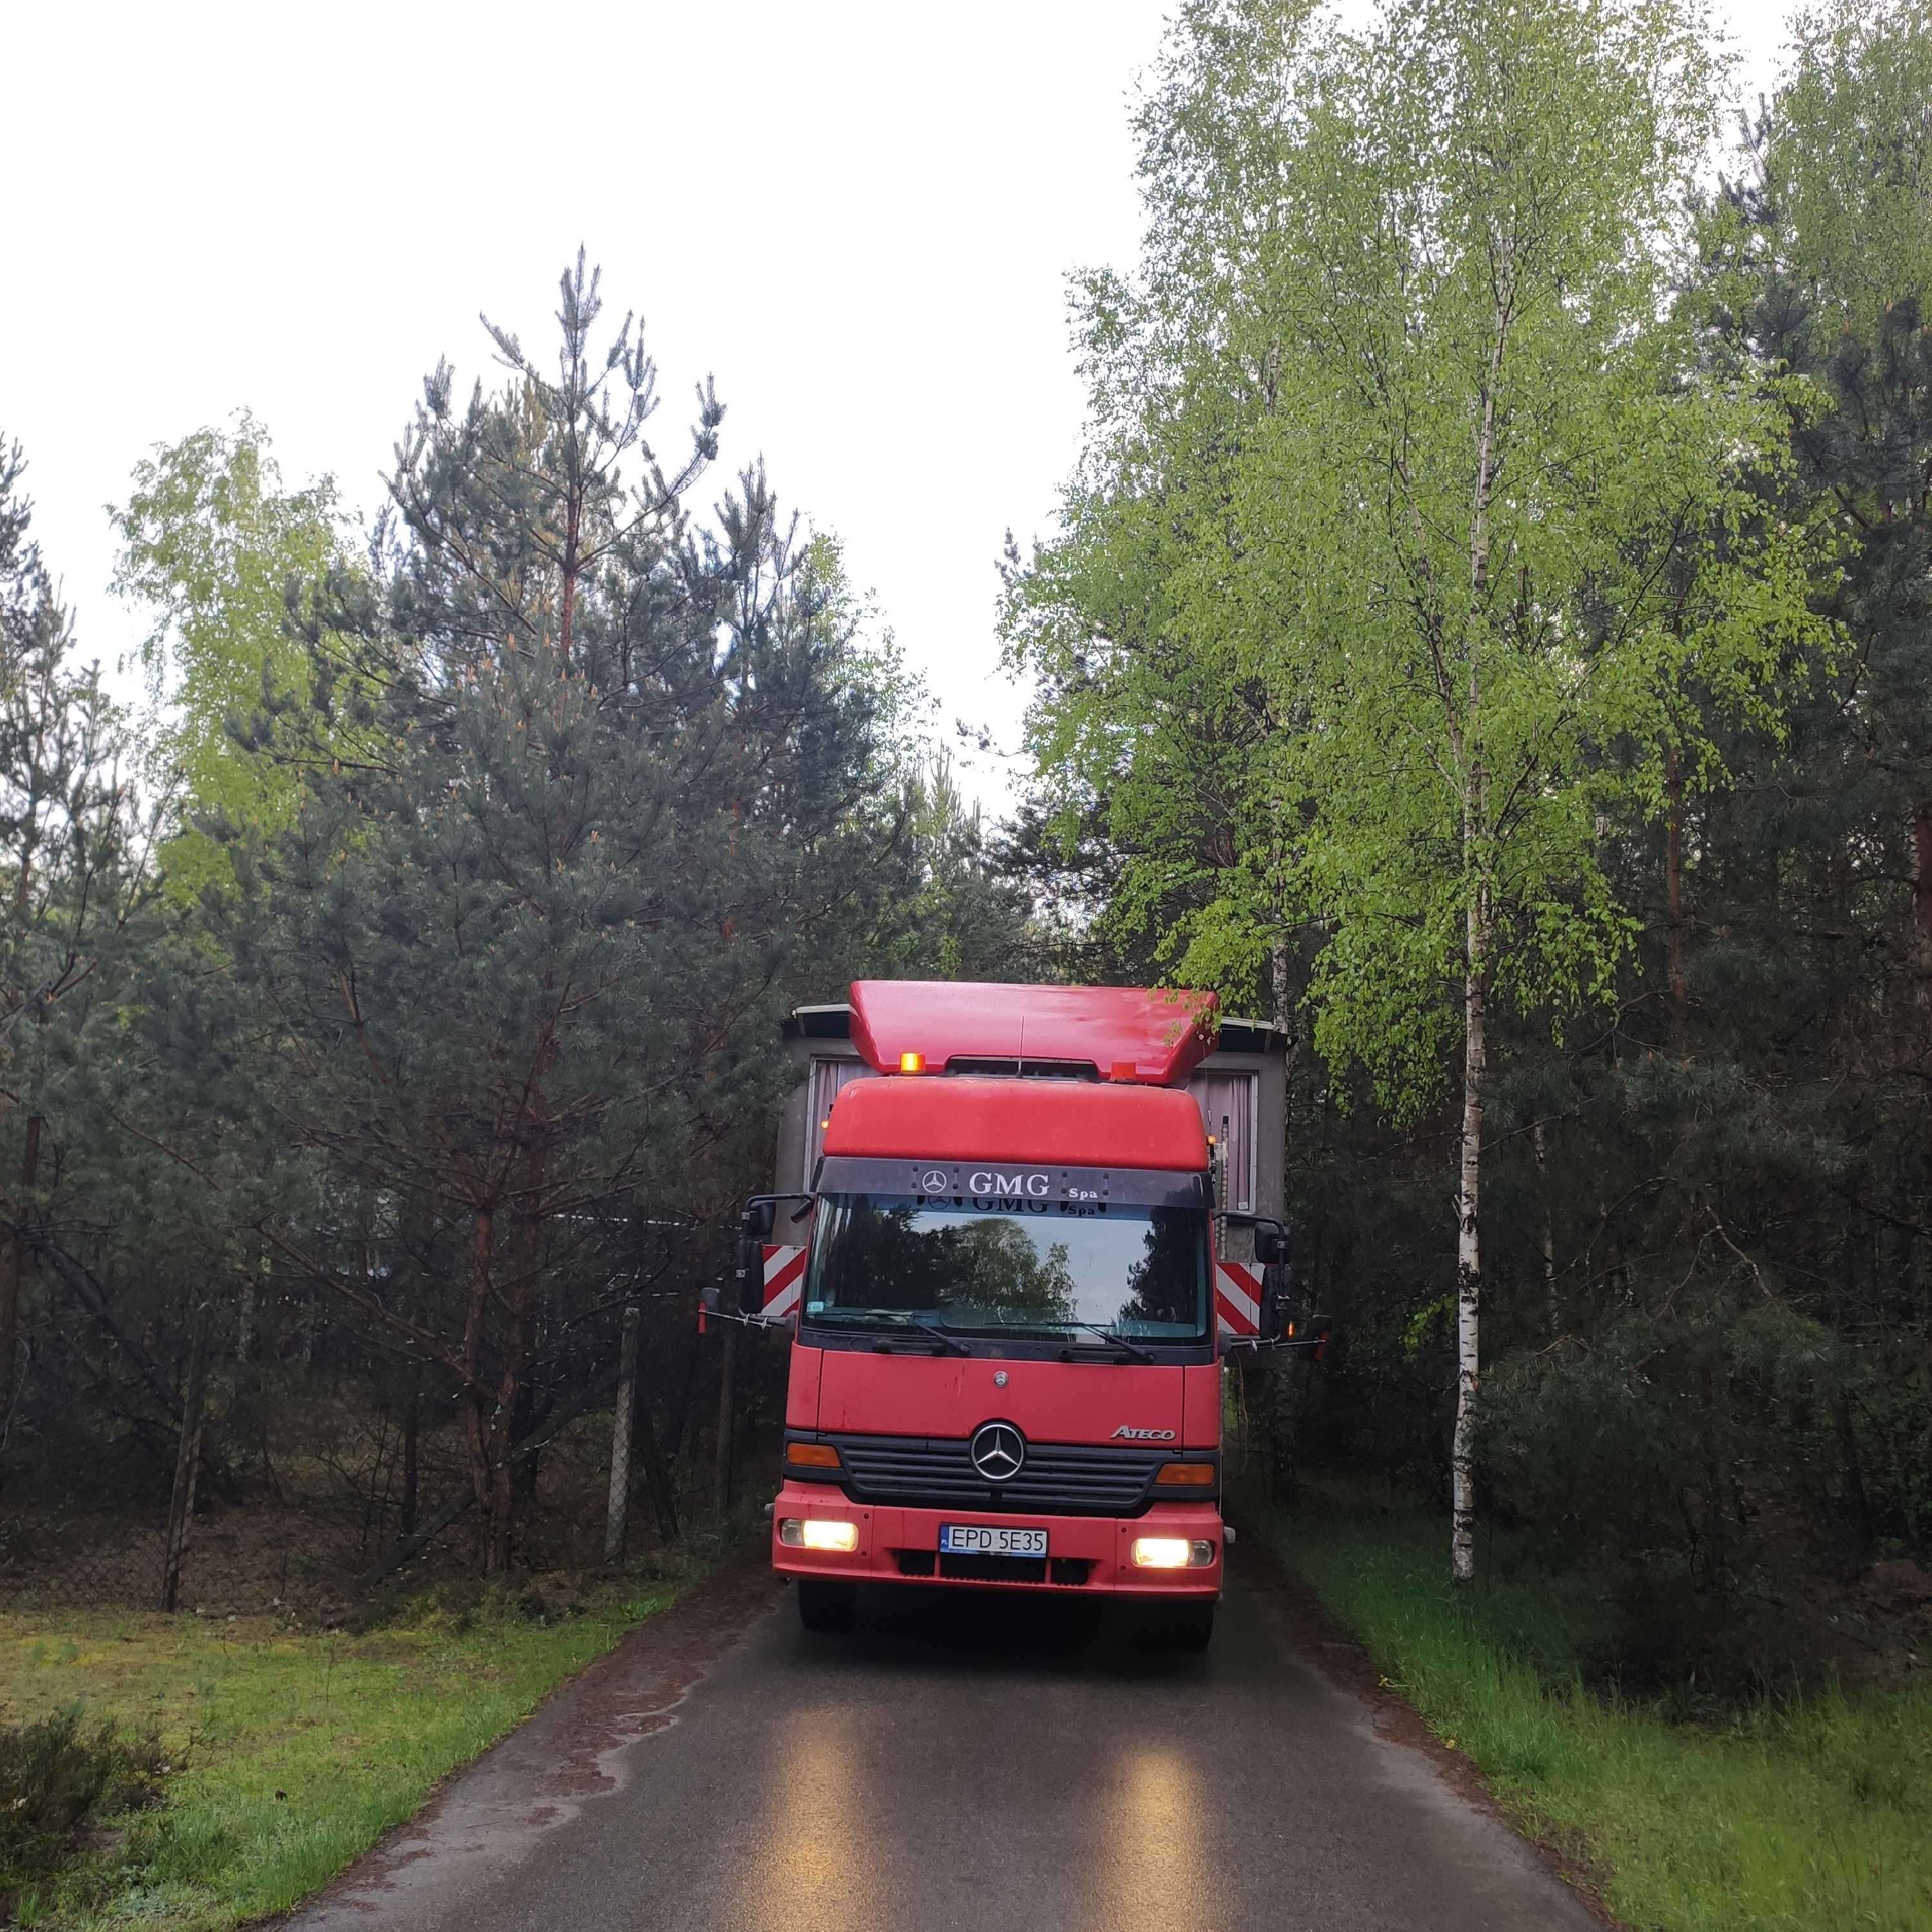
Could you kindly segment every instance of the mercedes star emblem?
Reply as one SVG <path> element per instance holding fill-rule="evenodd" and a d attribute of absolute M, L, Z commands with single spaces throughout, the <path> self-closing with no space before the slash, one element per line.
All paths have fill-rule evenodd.
<path fill-rule="evenodd" d="M 976 1471 L 992 1484 L 1005 1484 L 1018 1474 L 1024 1461 L 1025 1449 L 1023 1437 L 1013 1425 L 1000 1420 L 985 1424 L 973 1435 L 969 1444 L 969 1457 Z"/>
<path fill-rule="evenodd" d="M 922 1177 L 922 1186 L 927 1193 L 942 1193 L 948 1190 L 950 1177 L 943 1171 L 934 1169 L 927 1171 Z"/>
<path fill-rule="evenodd" d="M 993 1379 L 995 1386 L 1003 1388 L 1006 1386 L 1009 1378 L 1007 1372 L 1004 1370 L 995 1370 Z"/>

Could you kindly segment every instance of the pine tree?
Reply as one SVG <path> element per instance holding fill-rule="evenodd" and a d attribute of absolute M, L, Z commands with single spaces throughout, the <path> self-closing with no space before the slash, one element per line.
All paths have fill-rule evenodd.
<path fill-rule="evenodd" d="M 150 863 L 156 818 L 141 820 L 133 794 L 122 720 L 99 684 L 97 668 L 75 666 L 74 630 L 30 532 L 32 506 L 20 487 L 26 464 L 19 446 L 0 442 L 0 1444 L 16 1402 L 22 1301 L 47 1170 L 58 1162 L 79 1042 L 136 940 L 154 890 Z"/>
<path fill-rule="evenodd" d="M 488 1568 L 508 1562 L 514 1503 L 510 1448 L 530 1426 L 535 1372 L 637 1255 L 719 1229 L 763 1130 L 775 1068 L 768 1048 L 789 976 L 838 911 L 863 903 L 857 820 L 873 790 L 871 706 L 796 531 L 756 471 L 700 526 L 684 500 L 714 450 L 722 409 L 704 392 L 688 459 L 668 472 L 645 440 L 655 377 L 628 317 L 596 352 L 598 286 L 581 261 L 562 280 L 557 373 L 545 375 L 507 332 L 491 332 L 508 382 L 458 406 L 440 368 L 397 456 L 386 574 L 379 584 L 339 573 L 306 607 L 310 695 L 284 697 L 260 728 L 262 748 L 299 764 L 302 791 L 285 828 L 226 825 L 240 897 L 222 934 L 246 993 L 281 1029 L 261 1101 L 313 1163 L 316 1196 L 298 1232 L 271 1224 L 263 1235 L 394 1345 L 452 1380 L 459 1401 Z M 275 747 L 304 714 L 310 742 L 299 758 Z"/>

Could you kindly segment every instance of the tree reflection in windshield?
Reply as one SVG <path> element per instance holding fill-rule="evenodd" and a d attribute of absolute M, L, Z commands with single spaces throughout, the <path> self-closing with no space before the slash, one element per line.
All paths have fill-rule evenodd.
<path fill-rule="evenodd" d="M 904 1315 L 943 1321 L 949 1327 L 1036 1327 L 1095 1323 L 1126 1334 L 1178 1339 L 1205 1332 L 1206 1214 L 1197 1208 L 1017 1205 L 982 1208 L 911 1197 L 855 1194 L 821 1198 L 806 1315 Z"/>

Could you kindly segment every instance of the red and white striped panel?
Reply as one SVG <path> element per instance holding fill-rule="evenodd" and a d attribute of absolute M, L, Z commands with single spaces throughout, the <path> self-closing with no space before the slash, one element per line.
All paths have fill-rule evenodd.
<path fill-rule="evenodd" d="M 807 1250 L 803 1246 L 766 1245 L 764 1249 L 764 1298 L 761 1311 L 767 1318 L 782 1318 L 794 1315 L 797 1311 L 806 1269 Z"/>
<path fill-rule="evenodd" d="M 1220 1333 L 1230 1336 L 1251 1336 L 1258 1333 L 1262 1291 L 1259 1268 L 1253 1264 L 1222 1261 L 1216 1263 L 1216 1310 Z"/>

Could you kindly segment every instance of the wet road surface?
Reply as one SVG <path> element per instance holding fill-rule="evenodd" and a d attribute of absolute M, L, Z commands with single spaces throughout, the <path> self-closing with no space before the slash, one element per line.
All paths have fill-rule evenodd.
<path fill-rule="evenodd" d="M 644 1629 L 452 1784 L 443 1798 L 291 1922 L 303 1932 L 1550 1932 L 1598 1922 L 1526 1844 L 1446 1780 L 1430 1754 L 1385 1733 L 1372 1708 L 1302 1654 L 1272 1595 L 1236 1577 L 1204 1658 L 1166 1660 L 1144 1653 L 1130 1618 L 1016 1594 L 878 1592 L 850 1636 L 807 1636 L 790 1597 L 753 1575 Z"/>

